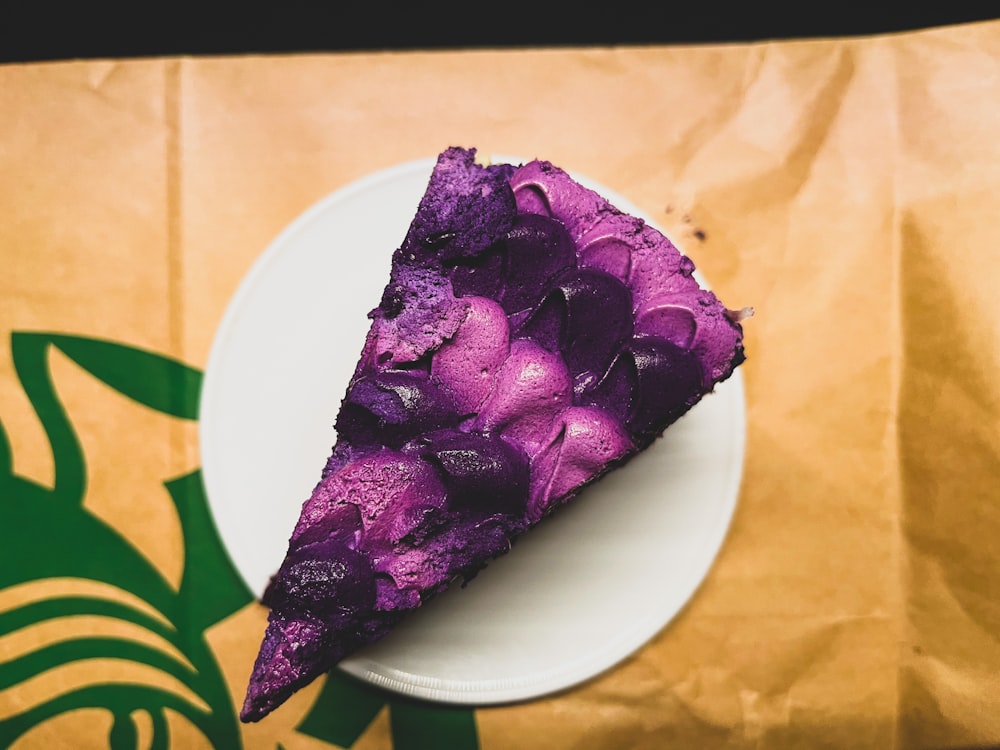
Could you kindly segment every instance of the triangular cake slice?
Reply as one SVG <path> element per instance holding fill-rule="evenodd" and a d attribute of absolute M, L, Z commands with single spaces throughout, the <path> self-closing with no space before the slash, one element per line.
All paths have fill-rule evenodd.
<path fill-rule="evenodd" d="M 693 263 L 655 229 L 623 213 L 549 163 L 477 165 L 474 150 L 451 148 L 440 155 L 406 238 L 393 255 L 390 276 L 336 421 L 338 440 L 292 534 L 286 557 L 265 595 L 270 617 L 240 718 L 255 722 L 358 648 L 387 634 L 402 617 L 457 580 L 470 578 L 491 559 L 508 551 L 514 539 L 599 477 L 642 450 L 743 361 L 740 314 L 731 312 L 692 278 Z"/>

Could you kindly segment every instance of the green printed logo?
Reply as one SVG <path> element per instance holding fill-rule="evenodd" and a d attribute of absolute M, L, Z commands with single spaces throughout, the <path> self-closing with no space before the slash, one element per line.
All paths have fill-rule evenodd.
<path fill-rule="evenodd" d="M 152 730 L 151 749 L 161 750 L 170 746 L 167 711 L 182 715 L 217 748 L 243 748 L 241 730 L 227 684 L 206 637 L 205 631 L 250 603 L 253 597 L 233 566 L 213 525 L 199 470 L 163 482 L 179 517 L 183 538 L 183 572 L 179 588 L 169 583 L 145 554 L 108 523 L 84 508 L 88 469 L 78 436 L 59 398 L 48 356 L 54 347 L 97 380 L 148 409 L 183 420 L 196 420 L 202 379 L 201 372 L 166 356 L 104 340 L 55 334 L 17 332 L 10 338 L 15 371 L 51 445 L 55 470 L 52 488 L 15 474 L 9 438 L 0 420 L 0 589 L 52 579 L 81 579 L 113 587 L 145 602 L 149 610 L 94 595 L 62 595 L 0 611 L 0 638 L 61 618 L 84 615 L 114 619 L 139 628 L 172 647 L 174 653 L 123 637 L 81 636 L 46 645 L 6 661 L 0 652 L 0 695 L 49 670 L 88 659 L 114 659 L 145 665 L 182 683 L 197 702 L 160 687 L 125 681 L 84 685 L 59 694 L 18 713 L 0 719 L 0 747 L 8 747 L 33 728 L 64 713 L 85 708 L 105 710 L 113 718 L 107 744 L 114 750 L 134 750 L 140 744 L 139 714 Z M 399 750 L 446 747 L 467 750 L 479 747 L 474 715 L 471 709 L 436 706 L 391 695 L 335 671 L 329 675 L 316 701 L 296 731 L 343 748 L 350 748 L 388 703 L 393 746 Z"/>

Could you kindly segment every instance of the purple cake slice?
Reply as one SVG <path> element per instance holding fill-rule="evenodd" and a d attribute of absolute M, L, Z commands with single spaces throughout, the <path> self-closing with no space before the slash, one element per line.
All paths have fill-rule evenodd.
<path fill-rule="evenodd" d="M 642 450 L 743 362 L 741 318 L 692 279 L 693 263 L 653 227 L 623 213 L 549 163 L 477 165 L 474 150 L 451 148 L 441 154 L 405 239 L 393 255 L 390 276 L 336 421 L 338 440 L 291 536 L 287 556 L 263 597 L 271 613 L 240 718 L 256 722 L 353 651 L 384 636 L 409 612 L 457 580 L 468 580 L 490 560 L 508 551 L 514 539 L 592 482 Z"/>

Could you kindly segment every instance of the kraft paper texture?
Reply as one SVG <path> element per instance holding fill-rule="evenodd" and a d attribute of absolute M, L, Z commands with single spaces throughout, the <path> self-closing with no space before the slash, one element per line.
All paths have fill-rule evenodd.
<path fill-rule="evenodd" d="M 0 747 L 80 747 L 417 748 L 971 748 L 1000 743 L 1000 297 L 1000 22 L 880 37 L 720 46 L 382 53 L 62 62 L 0 68 Z M 307 207 L 355 179 L 401 162 L 430 157 L 452 144 L 546 159 L 610 186 L 646 211 L 693 260 L 727 306 L 756 308 L 746 330 L 747 452 L 738 509 L 721 555 L 691 602 L 657 637 L 619 666 L 565 693 L 514 705 L 462 711 L 408 702 L 333 677 L 310 686 L 258 725 L 234 721 L 267 614 L 242 587 L 212 530 L 198 475 L 197 394 L 217 325 L 242 278 L 270 241 Z"/>

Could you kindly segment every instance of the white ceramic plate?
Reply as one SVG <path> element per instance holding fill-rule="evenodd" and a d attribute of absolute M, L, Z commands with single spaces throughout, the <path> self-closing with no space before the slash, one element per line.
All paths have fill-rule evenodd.
<path fill-rule="evenodd" d="M 724 540 L 737 501 L 744 453 L 745 415 L 742 379 L 738 372 L 679 421 L 653 447 L 582 494 L 577 500 L 522 537 L 510 554 L 493 562 L 463 590 L 446 592 L 415 613 L 385 639 L 342 663 L 348 673 L 403 694 L 450 703 L 490 704 L 529 699 L 573 686 L 617 664 L 652 638 L 680 611 L 704 578 Z M 201 452 L 209 502 L 223 540 L 239 571 L 257 595 L 280 565 L 303 499 L 309 496 L 336 436 L 331 425 L 368 329 L 367 311 L 376 306 L 388 276 L 391 252 L 400 244 L 428 180 L 434 159 L 403 164 L 364 178 L 319 202 L 286 228 L 254 265 L 231 302 L 218 331 L 205 374 L 200 417 Z M 578 177 L 625 211 L 641 215 L 629 202 L 590 180 Z"/>

